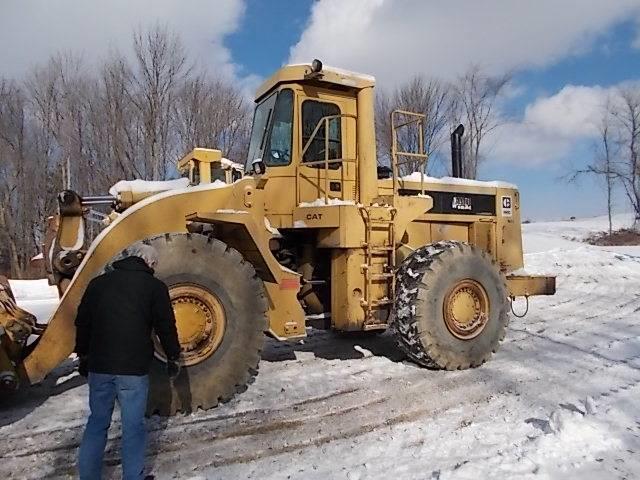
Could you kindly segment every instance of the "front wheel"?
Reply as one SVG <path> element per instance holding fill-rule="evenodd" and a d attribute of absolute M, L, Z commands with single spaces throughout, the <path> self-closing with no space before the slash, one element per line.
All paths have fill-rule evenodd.
<path fill-rule="evenodd" d="M 181 373 L 171 382 L 166 374 L 166 358 L 158 340 L 154 339 L 156 358 L 151 367 L 148 413 L 171 415 L 179 411 L 190 412 L 198 408 L 207 409 L 231 398 L 237 393 L 243 392 L 256 375 L 264 341 L 264 332 L 267 327 L 267 302 L 263 284 L 251 264 L 246 261 L 239 252 L 219 240 L 191 234 L 166 234 L 149 242 L 159 252 L 159 261 L 155 271 L 156 277 L 167 283 L 176 319 L 176 323 L 181 350 Z"/>
<path fill-rule="evenodd" d="M 446 241 L 419 248 L 404 260 L 397 273 L 393 328 L 398 344 L 411 360 L 426 367 L 449 369 L 464 369 L 481 365 L 497 350 L 500 341 L 504 338 L 508 321 L 508 298 L 505 278 L 487 253 L 471 245 L 450 241 Z"/>

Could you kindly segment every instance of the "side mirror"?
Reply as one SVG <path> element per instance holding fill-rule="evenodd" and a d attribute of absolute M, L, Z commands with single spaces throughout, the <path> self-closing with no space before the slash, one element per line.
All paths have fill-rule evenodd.
<path fill-rule="evenodd" d="M 266 171 L 266 167 L 264 163 L 261 158 L 259 158 L 253 160 L 251 166 L 252 164 L 252 170 L 254 174 L 261 175 L 265 173 Z"/>

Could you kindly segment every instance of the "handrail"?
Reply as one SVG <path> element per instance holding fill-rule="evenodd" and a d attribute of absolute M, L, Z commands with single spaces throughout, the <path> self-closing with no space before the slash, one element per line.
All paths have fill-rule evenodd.
<path fill-rule="evenodd" d="M 304 166 L 324 165 L 325 177 L 325 184 L 324 195 L 325 205 L 329 204 L 329 164 L 348 162 L 353 162 L 357 164 L 357 159 L 340 158 L 338 159 L 329 159 L 329 121 L 340 118 L 350 118 L 357 120 L 357 116 L 352 114 L 337 114 L 325 116 L 319 119 L 311 135 L 304 146 L 300 157 L 300 161 L 299 165 Z M 322 160 L 316 160 L 309 162 L 304 162 L 304 156 L 311 144 L 315 139 L 323 123 L 325 128 L 324 149 L 325 158 Z M 356 176 L 356 187 L 358 181 Z M 342 191 L 344 196 L 344 188 Z"/>
<path fill-rule="evenodd" d="M 425 194 L 424 185 L 424 170 L 423 165 L 428 161 L 428 156 L 424 149 L 424 135 L 423 131 L 426 115 L 408 111 L 397 109 L 390 113 L 392 136 L 391 157 L 392 163 L 393 185 L 393 196 L 398 195 L 399 187 L 398 170 L 398 166 L 420 159 L 421 189 L 421 194 Z M 413 124 L 417 124 L 418 134 L 418 152 L 410 152 L 398 151 L 398 143 L 397 134 L 399 129 Z M 411 119 L 396 125 L 396 115 L 408 116 Z M 399 161 L 397 157 L 409 157 L 405 160 Z"/>

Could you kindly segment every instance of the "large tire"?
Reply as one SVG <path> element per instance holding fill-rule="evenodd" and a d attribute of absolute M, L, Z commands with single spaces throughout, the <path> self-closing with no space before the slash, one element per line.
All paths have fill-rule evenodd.
<path fill-rule="evenodd" d="M 404 260 L 397 272 L 396 291 L 396 300 L 392 327 L 399 345 L 411 360 L 425 367 L 453 370 L 479 366 L 491 357 L 505 335 L 508 322 L 508 297 L 505 277 L 486 252 L 471 245 L 450 241 L 446 241 L 419 248 Z M 465 322 L 459 321 L 457 316 L 464 318 Z"/>
<path fill-rule="evenodd" d="M 172 415 L 179 411 L 188 412 L 201 408 L 207 409 L 229 400 L 237 393 L 245 391 L 256 375 L 264 341 L 264 332 L 267 327 L 267 302 L 263 284 L 252 265 L 246 261 L 240 253 L 219 240 L 191 234 L 168 234 L 150 240 L 150 244 L 159 251 L 159 262 L 155 270 L 156 277 L 164 281 L 170 289 L 175 310 L 180 307 L 175 302 L 185 302 L 184 297 L 174 298 L 176 292 L 186 289 L 196 289 L 217 305 L 215 312 L 222 320 L 209 312 L 208 324 L 213 316 L 213 324 L 222 321 L 223 327 L 217 339 L 201 352 L 200 358 L 185 361 L 185 335 L 191 335 L 191 327 L 179 318 L 177 323 L 183 349 L 182 370 L 175 380 L 169 381 L 161 348 L 157 347 L 150 374 L 150 392 L 147 410 L 149 414 Z M 199 306 L 187 303 L 187 307 L 195 309 Z"/>

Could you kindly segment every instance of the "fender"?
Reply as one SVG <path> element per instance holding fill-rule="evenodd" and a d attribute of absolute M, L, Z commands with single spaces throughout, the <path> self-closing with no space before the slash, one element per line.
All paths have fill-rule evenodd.
<path fill-rule="evenodd" d="M 244 205 L 245 191 L 250 190 L 262 194 L 261 190 L 254 190 L 255 181 L 247 176 L 231 185 L 222 186 L 211 184 L 164 192 L 145 199 L 126 210 L 101 232 L 91 246 L 72 279 L 37 346 L 25 360 L 20 371 L 29 383 L 37 383 L 72 353 L 75 343 L 75 318 L 78 305 L 89 282 L 102 271 L 109 261 L 131 244 L 147 238 L 167 233 L 188 233 L 186 218 L 195 212 L 216 210 L 216 206 L 246 210 L 247 221 L 252 220 L 256 229 L 256 218 L 263 222 L 262 202 L 257 197 L 250 208 Z M 267 231 L 262 235 L 258 235 L 254 240 L 259 244 L 268 243 L 257 248 L 260 254 L 269 257 L 264 263 L 270 268 L 262 272 L 265 281 L 280 283 L 291 274 L 280 268 L 268 248 L 269 235 Z"/>

